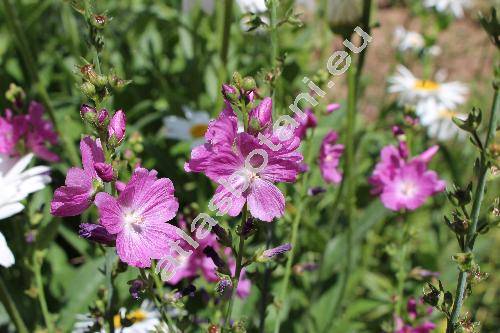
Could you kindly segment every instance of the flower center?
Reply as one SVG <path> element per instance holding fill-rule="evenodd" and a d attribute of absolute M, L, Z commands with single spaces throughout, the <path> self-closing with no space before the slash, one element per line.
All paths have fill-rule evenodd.
<path fill-rule="evenodd" d="M 403 181 L 400 185 L 400 191 L 403 196 L 408 197 L 412 197 L 416 194 L 417 190 L 417 187 L 415 183 L 411 181 Z"/>
<path fill-rule="evenodd" d="M 416 80 L 414 84 L 414 88 L 417 90 L 428 91 L 433 91 L 438 89 L 440 85 L 436 82 L 431 80 Z"/>
<path fill-rule="evenodd" d="M 206 131 L 208 127 L 208 125 L 206 124 L 194 124 L 190 129 L 190 133 L 193 138 L 200 138 L 204 137 Z"/>
<path fill-rule="evenodd" d="M 125 316 L 125 319 L 129 321 L 133 324 L 143 321 L 147 318 L 147 313 L 142 310 L 138 309 L 140 310 L 135 310 L 131 312 Z M 121 322 L 121 318 L 119 314 L 118 314 L 113 317 L 114 323 L 115 328 L 121 328 L 122 326 Z"/>
<path fill-rule="evenodd" d="M 141 227 L 142 223 L 144 222 L 143 217 L 136 212 L 134 211 L 130 211 L 125 214 L 124 217 L 125 224 L 131 227 L 137 232 L 141 232 L 142 228 Z"/>

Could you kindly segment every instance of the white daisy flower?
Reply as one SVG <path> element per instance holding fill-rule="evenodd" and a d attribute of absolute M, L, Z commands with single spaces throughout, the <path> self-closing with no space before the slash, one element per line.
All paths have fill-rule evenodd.
<path fill-rule="evenodd" d="M 468 88 L 465 84 L 458 82 L 441 82 L 430 80 L 423 80 L 415 77 L 406 67 L 399 65 L 397 68 L 397 74 L 389 78 L 389 85 L 388 92 L 399 94 L 399 102 L 403 104 L 411 104 L 416 107 L 419 103 L 429 100 L 432 100 L 441 105 L 449 109 L 453 109 L 462 104 L 465 103 L 468 92 Z"/>
<path fill-rule="evenodd" d="M 432 100 L 428 100 L 417 105 L 416 111 L 422 125 L 427 128 L 427 132 L 429 136 L 440 141 L 446 141 L 456 137 L 460 139 L 465 138 L 465 132 L 460 129 L 453 121 L 452 118 L 456 117 L 463 120 L 467 118 L 466 114 L 447 108 Z"/>
<path fill-rule="evenodd" d="M 165 330 L 166 325 L 162 325 L 160 318 L 161 318 L 160 312 L 158 311 L 150 301 L 144 301 L 139 309 L 131 311 L 127 313 L 125 308 L 121 308 L 118 315 L 113 316 L 115 331 L 122 333 L 139 333 L 156 332 L 159 328 L 161 332 L 168 332 L 168 326 Z M 96 320 L 88 315 L 77 315 L 78 320 L 73 329 L 72 333 L 84 333 L 91 332 Z M 96 333 L 104 333 L 105 329 L 103 328 L 99 331 L 93 331 Z M 129 326 L 122 325 L 122 323 L 128 322 Z"/>
<path fill-rule="evenodd" d="M 464 10 L 472 6 L 472 0 L 424 0 L 424 6 L 429 8 L 433 7 L 439 12 L 445 12 L 450 13 L 456 17 L 460 18 L 464 16 Z"/>
<path fill-rule="evenodd" d="M 403 26 L 397 26 L 394 32 L 394 43 L 397 49 L 402 52 L 411 51 L 418 52 L 422 50 L 425 46 L 425 42 L 424 38 L 420 33 L 413 31 L 406 30 Z"/>
<path fill-rule="evenodd" d="M 30 154 L 20 158 L 11 158 L 5 155 L 0 154 L 0 189 L 0 220 L 7 218 L 18 213 L 24 209 L 24 205 L 20 202 L 30 194 L 43 189 L 51 180 L 47 174 L 51 168 L 44 166 L 38 166 L 25 170 L 34 156 Z M 0 266 L 8 267 L 14 264 L 15 260 L 13 255 L 7 244 L 3 234 L 0 233 Z"/>
<path fill-rule="evenodd" d="M 250 12 L 253 13 L 263 13 L 267 11 L 267 7 L 265 1 L 266 0 L 237 0 L 238 5 L 244 13 Z"/>
<path fill-rule="evenodd" d="M 174 116 L 168 116 L 163 119 L 164 125 L 164 134 L 167 138 L 184 141 L 191 141 L 192 147 L 200 145 L 204 143 L 204 136 L 207 129 L 210 118 L 209 114 L 207 112 L 199 111 L 193 111 L 188 108 L 183 108 L 185 118 Z"/>

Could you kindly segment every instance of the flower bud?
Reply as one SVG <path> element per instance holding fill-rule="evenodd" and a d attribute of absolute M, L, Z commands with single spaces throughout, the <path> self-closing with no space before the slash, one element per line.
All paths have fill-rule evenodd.
<path fill-rule="evenodd" d="M 462 188 L 454 184 L 452 189 L 451 191 L 447 191 L 447 196 L 450 202 L 454 205 L 458 207 L 464 206 L 470 203 L 471 201 L 471 197 L 472 183 L 469 183 L 467 187 L 468 188 Z"/>
<path fill-rule="evenodd" d="M 240 88 L 243 80 L 241 74 L 238 72 L 234 72 L 232 78 L 232 82 L 235 87 Z"/>
<path fill-rule="evenodd" d="M 243 226 L 240 232 L 245 238 L 247 238 L 256 232 L 257 228 L 255 222 L 253 218 L 248 218 L 243 225 Z"/>
<path fill-rule="evenodd" d="M 107 16 L 103 15 L 92 15 L 90 19 L 90 22 L 92 26 L 98 29 L 103 29 L 109 20 Z"/>
<path fill-rule="evenodd" d="M 129 292 L 133 299 L 137 300 L 140 299 L 140 294 L 141 294 L 145 291 L 147 284 L 144 280 L 140 279 L 134 279 L 136 280 L 128 281 L 129 282 L 127 283 L 131 285 L 129 289 Z"/>
<path fill-rule="evenodd" d="M 6 99 L 12 103 L 15 107 L 19 109 L 23 107 L 24 101 L 26 95 L 23 89 L 13 83 L 9 83 L 9 89 L 6 91 L 5 95 Z"/>
<path fill-rule="evenodd" d="M 473 254 L 469 252 L 467 253 L 458 253 L 453 256 L 452 257 L 453 260 L 457 262 L 459 269 L 464 272 L 468 272 L 471 271 L 474 265 Z"/>
<path fill-rule="evenodd" d="M 281 255 L 291 250 L 292 248 L 291 244 L 290 243 L 286 243 L 277 247 L 263 251 L 262 253 L 257 259 L 258 262 L 266 262 L 272 260 Z"/>
<path fill-rule="evenodd" d="M 111 165 L 106 163 L 96 163 L 95 162 L 94 167 L 99 178 L 105 182 L 110 182 L 114 180 L 114 171 Z"/>
<path fill-rule="evenodd" d="M 225 246 L 229 246 L 228 247 L 232 244 L 232 238 L 230 234 L 223 228 L 218 224 L 217 224 L 212 227 L 212 230 L 216 235 L 218 239 L 218 242 Z"/>
<path fill-rule="evenodd" d="M 460 128 L 463 130 L 471 133 L 477 130 L 477 129 L 481 123 L 482 119 L 482 113 L 481 109 L 477 108 L 473 108 L 471 112 L 470 112 L 465 120 L 455 117 L 452 118 L 453 122 Z"/>
<path fill-rule="evenodd" d="M 253 77 L 245 77 L 242 82 L 241 89 L 247 92 L 248 92 L 252 91 L 256 89 L 256 83 Z"/>
<path fill-rule="evenodd" d="M 124 113 L 122 110 L 118 110 L 113 116 L 108 126 L 109 142 L 111 146 L 116 147 L 120 145 L 124 138 L 126 129 L 126 118 Z"/>
<path fill-rule="evenodd" d="M 271 124 L 272 118 L 272 99 L 266 96 L 260 103 L 260 104 L 249 112 L 249 128 L 253 131 L 258 132 L 267 127 Z"/>
<path fill-rule="evenodd" d="M 96 122 L 97 118 L 97 113 L 96 109 L 86 104 L 82 104 L 80 108 L 80 115 L 83 120 L 93 124 Z"/>
<path fill-rule="evenodd" d="M 87 223 L 83 223 L 78 227 L 80 228 L 79 233 L 80 237 L 82 237 L 92 241 L 98 243 L 109 246 L 114 246 L 115 244 L 116 236 L 109 233 L 107 231 L 103 226 L 99 224 Z"/>
<path fill-rule="evenodd" d="M 449 219 L 445 216 L 444 218 L 447 225 L 452 231 L 459 235 L 463 235 L 467 234 L 469 226 L 469 222 L 466 218 L 462 216 L 456 211 L 452 212 L 452 216 L 451 220 Z"/>
<path fill-rule="evenodd" d="M 207 257 L 211 259 L 217 268 L 218 271 L 223 274 L 230 275 L 229 270 L 227 265 L 226 264 L 220 257 L 214 249 L 210 246 L 206 246 L 203 251 L 203 252 Z"/>
<path fill-rule="evenodd" d="M 109 115 L 108 111 L 106 109 L 102 109 L 98 112 L 97 117 L 97 122 L 99 126 L 106 126 L 108 121 Z"/>
<path fill-rule="evenodd" d="M 340 104 L 336 103 L 330 103 L 332 104 L 328 104 L 326 108 L 326 113 L 329 114 L 333 113 L 335 111 L 339 110 L 341 106 Z"/>
<path fill-rule="evenodd" d="M 326 192 L 326 189 L 322 187 L 318 186 L 319 187 L 315 187 L 309 188 L 307 192 L 309 196 L 316 196 L 325 192 Z"/>
<path fill-rule="evenodd" d="M 231 293 L 233 286 L 231 279 L 227 276 L 223 276 L 216 285 L 215 291 L 221 296 L 229 296 Z"/>
<path fill-rule="evenodd" d="M 238 90 L 234 87 L 230 85 L 226 84 L 223 84 L 221 90 L 223 95 L 225 99 L 232 103 L 234 103 L 238 101 L 239 99 L 239 95 Z"/>
<path fill-rule="evenodd" d="M 359 25 L 361 20 L 363 9 L 363 0 L 328 0 L 328 19 L 331 30 L 335 33 L 347 38 L 351 35 L 355 27 Z"/>
<path fill-rule="evenodd" d="M 85 94 L 88 98 L 93 99 L 96 97 L 96 90 L 95 86 L 91 83 L 86 81 L 87 82 L 82 83 L 80 87 L 81 90 L 83 94 Z"/>

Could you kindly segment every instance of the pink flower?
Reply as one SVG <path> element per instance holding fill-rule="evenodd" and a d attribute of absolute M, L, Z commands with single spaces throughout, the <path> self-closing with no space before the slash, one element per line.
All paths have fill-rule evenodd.
<path fill-rule="evenodd" d="M 414 210 L 424 204 L 427 198 L 444 190 L 445 186 L 445 182 L 439 179 L 436 172 L 427 169 L 427 165 L 438 150 L 438 146 L 434 146 L 428 149 L 421 154 L 408 161 L 408 150 L 405 142 L 400 142 L 399 147 L 389 146 L 384 147 L 381 152 L 381 161 L 377 164 L 373 173 L 369 180 L 373 186 L 372 193 L 380 196 L 382 202 L 386 208 L 396 211 L 403 209 Z"/>
<path fill-rule="evenodd" d="M 225 147 L 219 150 L 217 154 L 212 157 L 205 173 L 208 177 L 220 184 L 216 191 L 213 203 L 220 209 L 225 206 L 228 214 L 236 217 L 241 211 L 246 202 L 251 215 L 263 221 L 270 222 L 275 218 L 280 217 L 284 214 L 285 202 L 284 196 L 273 182 L 294 182 L 300 169 L 300 163 L 296 163 L 296 155 L 284 156 L 260 144 L 256 138 L 246 133 L 239 133 L 235 139 L 233 147 Z M 261 155 L 254 154 L 247 164 L 245 161 L 251 152 L 262 148 L 267 154 L 267 165 Z"/>
<path fill-rule="evenodd" d="M 307 130 L 307 129 L 311 128 L 315 128 L 317 125 L 317 119 L 311 109 L 306 109 L 304 113 L 306 114 L 306 119 L 296 115 L 294 118 L 299 124 L 299 127 L 296 128 L 295 133 L 296 136 L 302 139 L 306 136 Z"/>
<path fill-rule="evenodd" d="M 280 141 L 273 131 L 271 126 L 252 133 L 238 132 L 238 119 L 229 104 L 215 121 L 210 122 L 205 137 L 205 144 L 192 149 L 190 161 L 186 163 L 185 168 L 186 172 L 201 172 L 211 179 L 219 184 L 213 202 L 221 212 L 237 217 L 246 202 L 253 217 L 269 222 L 275 218 L 283 215 L 285 204 L 284 196 L 273 183 L 280 182 L 294 182 L 300 170 L 302 156 L 297 150 L 300 144 L 300 139 L 293 134 L 288 140 Z M 264 115 L 260 118 L 267 122 L 271 105 L 270 99 L 264 99 L 261 103 Z M 260 134 L 275 145 L 281 145 L 274 151 L 256 137 Z M 249 159 L 248 163 L 244 162 Z"/>
<path fill-rule="evenodd" d="M 102 183 L 95 169 L 95 163 L 104 163 L 104 154 L 99 140 L 94 140 L 87 136 L 81 140 L 80 147 L 82 158 L 83 169 L 74 167 L 69 170 L 66 177 L 65 185 L 58 188 L 55 192 L 51 204 L 51 214 L 55 216 L 74 216 L 79 215 L 85 211 L 92 204 L 93 198 Z"/>
<path fill-rule="evenodd" d="M 185 250 L 192 250 L 193 252 L 190 256 L 177 258 L 184 261 L 178 266 L 175 274 L 168 282 L 174 285 L 185 279 L 195 278 L 201 274 L 206 281 L 214 283 L 220 281 L 221 279 L 216 273 L 217 266 L 214 263 L 204 252 L 205 248 L 210 246 L 211 247 L 220 254 L 221 250 L 221 247 L 217 240 L 216 236 L 211 232 L 208 236 L 201 240 L 192 235 L 192 237 L 200 244 L 195 250 L 186 244 Z M 241 273 L 237 291 L 237 295 L 242 298 L 249 296 L 251 285 L 251 281 L 245 277 L 245 269 L 243 269 Z M 236 266 L 236 262 L 233 256 L 230 248 L 225 248 L 223 253 L 229 267 L 230 271 L 234 277 Z M 178 223 L 184 230 L 186 227 L 185 222 L 182 221 Z"/>
<path fill-rule="evenodd" d="M 344 145 L 340 144 L 336 144 L 338 138 L 338 134 L 334 131 L 330 131 L 324 138 L 320 147 L 319 164 L 322 177 L 326 183 L 333 183 L 338 184 L 342 179 L 342 173 L 338 170 L 339 160 L 344 150 Z"/>
<path fill-rule="evenodd" d="M 31 102 L 28 110 L 28 114 L 22 115 L 13 115 L 12 111 L 8 109 L 5 112 L 5 117 L 0 117 L 0 153 L 11 155 L 18 155 L 26 153 L 16 150 L 21 146 L 29 150 L 42 159 L 52 162 L 59 161 L 59 157 L 48 149 L 49 144 L 55 145 L 58 141 L 58 136 L 54 130 L 51 122 L 43 119 L 44 107 L 39 103 L 35 102 Z"/>
<path fill-rule="evenodd" d="M 177 232 L 178 228 L 165 222 L 171 220 L 175 215 L 179 206 L 178 202 L 174 195 L 174 187 L 169 178 L 157 178 L 157 171 L 149 171 L 143 168 L 137 168 L 123 191 L 117 199 L 102 191 L 96 195 L 95 202 L 99 212 L 100 222 L 110 234 L 116 235 L 116 246 L 118 255 L 123 262 L 136 267 L 149 267 L 152 259 L 160 259 L 169 254 L 170 250 L 169 242 L 181 239 Z"/>
<path fill-rule="evenodd" d="M 428 308 L 427 311 L 418 311 L 423 305 L 422 299 L 417 300 L 413 298 L 410 298 L 407 303 L 408 319 L 409 322 L 407 324 L 402 318 L 396 317 L 396 326 L 395 333 L 430 333 L 436 328 L 435 324 L 427 320 L 422 320 L 424 316 L 432 313 L 432 308 Z"/>

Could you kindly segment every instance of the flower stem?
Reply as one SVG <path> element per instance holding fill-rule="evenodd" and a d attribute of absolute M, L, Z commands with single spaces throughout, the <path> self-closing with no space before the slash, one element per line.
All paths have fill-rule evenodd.
<path fill-rule="evenodd" d="M 36 254 L 40 252 L 35 252 L 33 259 L 33 269 L 35 277 L 35 281 L 37 289 L 37 295 L 47 329 L 48 332 L 51 333 L 55 332 L 55 327 L 48 308 L 45 295 L 43 283 L 41 274 L 42 256 Z"/>
<path fill-rule="evenodd" d="M 269 14 L 270 24 L 270 32 L 271 54 L 271 65 L 273 71 L 277 72 L 279 49 L 277 19 L 277 0 L 270 0 L 269 2 L 270 16 Z M 277 87 L 278 77 L 274 77 L 274 80 L 271 85 L 270 92 L 271 97 L 275 105 L 276 101 L 276 93 Z M 273 116 L 277 116 L 275 107 L 273 107 Z"/>
<path fill-rule="evenodd" d="M 113 267 L 115 263 L 115 249 L 113 248 L 106 249 L 105 268 L 106 279 L 107 283 L 108 297 L 106 307 L 106 317 L 108 322 L 109 328 L 109 333 L 114 333 L 115 330 L 114 323 L 113 298 L 114 294 L 114 284 Z"/>
<path fill-rule="evenodd" d="M 245 204 L 242 211 L 242 218 L 240 226 L 238 251 L 237 253 L 235 273 L 232 279 L 233 288 L 231 294 L 228 305 L 226 316 L 224 323 L 224 326 L 230 329 L 232 312 L 235 295 L 238 287 L 241 273 L 243 267 L 242 264 L 244 252 L 244 245 L 245 237 L 243 233 L 243 228 L 246 221 L 248 213 L 247 209 L 247 205 Z"/>
<path fill-rule="evenodd" d="M 489 163 L 487 159 L 487 148 L 495 133 L 497 125 L 498 110 L 500 107 L 500 100 L 498 97 L 498 88 L 495 86 L 495 91 L 492 109 L 491 111 L 484 149 L 481 152 L 479 167 L 479 173 L 478 180 L 471 212 L 471 224 L 468 231 L 465 244 L 465 253 L 472 253 L 476 236 L 476 231 L 481 207 L 484 196 L 487 174 L 489 167 Z M 467 282 L 467 271 L 460 271 L 451 315 L 447 323 L 447 333 L 454 333 L 456 324 L 458 321 L 463 303 Z"/>
<path fill-rule="evenodd" d="M 0 299 L 16 328 L 16 331 L 20 333 L 28 333 L 28 330 L 12 298 L 9 293 L 7 288 L 4 283 L 2 278 L 0 276 Z"/>
<path fill-rule="evenodd" d="M 400 248 L 398 259 L 398 270 L 396 274 L 397 284 L 397 288 L 396 301 L 394 311 L 397 317 L 401 317 L 402 313 L 403 306 L 404 292 L 404 284 L 407 276 L 406 261 L 408 253 L 408 223 L 406 223 L 406 213 L 403 213 L 402 218 L 400 222 L 403 223 L 402 229 L 400 234 L 398 248 Z"/>
<path fill-rule="evenodd" d="M 310 173 L 307 172 L 302 175 L 301 190 L 298 200 L 299 200 L 299 206 L 292 224 L 292 231 L 290 243 L 291 247 L 287 258 L 283 280 L 281 287 L 280 296 L 278 300 L 281 302 L 285 301 L 288 289 L 288 286 L 292 270 L 292 265 L 294 257 L 297 241 L 298 232 L 303 213 L 307 205 L 308 201 L 306 196 L 307 190 L 308 177 Z M 305 155 L 305 160 L 308 165 L 313 162 L 312 161 L 313 156 L 312 141 L 308 140 Z M 282 319 L 281 316 L 282 305 L 278 310 L 274 330 L 275 333 L 279 333 Z M 314 136 L 314 131 L 310 136 L 309 140 Z M 320 120 L 320 116 L 318 114 L 318 121 Z"/>

